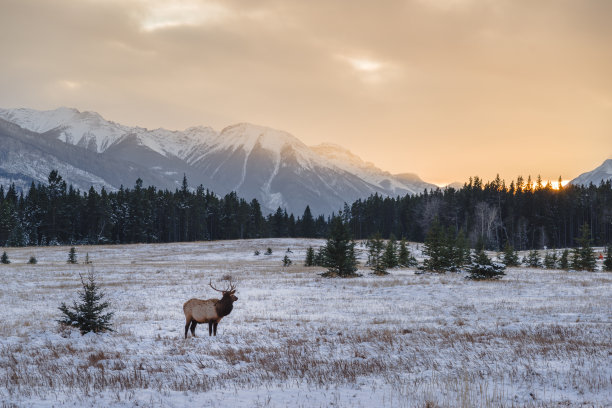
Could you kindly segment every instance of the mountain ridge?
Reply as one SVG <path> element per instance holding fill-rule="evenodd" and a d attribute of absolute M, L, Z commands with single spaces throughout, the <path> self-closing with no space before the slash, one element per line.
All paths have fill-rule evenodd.
<path fill-rule="evenodd" d="M 603 181 L 612 180 L 612 158 L 607 158 L 601 165 L 594 169 L 590 171 L 581 174 L 569 182 L 572 184 L 588 185 L 590 184 L 599 185 Z"/>
<path fill-rule="evenodd" d="M 124 125 L 104 119 L 99 113 L 63 107 L 48 111 L 21 108 L 17 109 L 0 109 L 0 117 L 4 122 L 4 133 L 9 122 L 23 131 L 12 130 L 13 139 L 36 141 L 41 164 L 39 172 L 55 163 L 64 163 L 68 172 L 83 171 L 87 176 L 74 183 L 82 190 L 90 188 L 83 183 L 87 180 L 96 180 L 95 185 L 116 189 L 123 185 L 129 186 L 139 177 L 145 183 L 161 188 L 178 188 L 185 174 L 191 186 L 201 184 L 218 194 L 223 195 L 233 191 L 246 199 L 257 198 L 265 212 L 274 212 L 278 206 L 300 215 L 308 204 L 315 214 L 329 214 L 342 208 L 343 204 L 376 193 L 387 196 L 415 194 L 436 186 L 414 178 L 395 176 L 364 161 L 342 146 L 327 144 L 310 147 L 289 132 L 243 122 L 228 126 L 219 131 L 206 126 L 193 126 L 181 131 L 161 128 L 150 130 L 146 128 Z M 38 174 L 36 169 L 19 167 L 15 154 L 0 164 L 0 171 L 9 174 L 21 174 L 23 179 L 45 181 L 47 174 Z M 103 161 L 112 162 L 125 175 L 118 186 L 117 171 L 103 165 Z M 84 155 L 91 163 L 62 154 L 62 145 L 74 156 Z M 12 143 L 13 148 L 24 154 L 29 149 L 25 143 Z M 42 141 L 49 139 L 52 144 L 51 154 L 45 155 Z M 109 173 L 115 174 L 109 182 Z M 72 180 L 68 173 L 65 180 Z"/>

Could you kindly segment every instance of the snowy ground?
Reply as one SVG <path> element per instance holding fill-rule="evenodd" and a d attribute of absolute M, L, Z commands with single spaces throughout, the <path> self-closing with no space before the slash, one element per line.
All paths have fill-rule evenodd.
<path fill-rule="evenodd" d="M 0 266 L 0 399 L 2 407 L 101 406 L 228 407 L 353 407 L 612 406 L 612 274 L 512 268 L 501 281 L 477 282 L 466 280 L 464 273 L 415 275 L 412 269 L 394 269 L 388 277 L 374 277 L 364 268 L 362 277 L 351 279 L 327 279 L 317 276 L 323 269 L 302 267 L 307 246 L 323 244 L 315 240 L 279 239 L 156 245 L 76 247 L 80 262 L 88 252 L 99 280 L 115 310 L 115 333 L 82 336 L 74 331 L 58 329 L 59 303 L 72 301 L 80 288 L 78 273 L 87 273 L 86 265 L 67 265 L 68 247 L 7 248 L 12 264 Z M 208 337 L 206 324 L 198 326 L 195 338 L 183 339 L 184 319 L 181 305 L 191 297 L 208 298 L 218 295 L 208 287 L 209 278 L 220 287 L 229 274 L 239 287 L 234 311 L 220 323 L 218 337 Z M 283 269 L 281 260 L 289 246 L 294 265 Z M 39 260 L 37 265 L 26 264 L 32 254 Z M 268 246 L 275 251 L 270 257 L 263 254 Z"/>

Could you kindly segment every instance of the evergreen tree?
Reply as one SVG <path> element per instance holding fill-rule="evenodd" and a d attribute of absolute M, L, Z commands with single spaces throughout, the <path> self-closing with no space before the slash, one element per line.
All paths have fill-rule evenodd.
<path fill-rule="evenodd" d="M 315 266 L 315 254 L 314 250 L 311 245 L 307 250 L 306 252 L 306 256 L 304 264 L 304 266 L 311 267 L 311 266 Z"/>
<path fill-rule="evenodd" d="M 0 201 L 0 246 L 4 246 L 8 244 L 9 239 L 11 238 L 11 234 L 13 230 L 16 226 L 18 221 L 17 212 L 15 207 L 10 201 L 5 199 L 6 200 Z"/>
<path fill-rule="evenodd" d="M 265 255 L 271 255 L 273 252 L 271 248 L 269 247 L 268 247 L 265 253 Z"/>
<path fill-rule="evenodd" d="M 606 250 L 606 256 L 603 262 L 603 267 L 604 271 L 612 271 L 612 245 L 608 245 L 607 249 Z"/>
<path fill-rule="evenodd" d="M 28 263 L 31 264 L 37 264 L 37 260 L 35 256 L 31 256 L 29 259 Z"/>
<path fill-rule="evenodd" d="M 82 334 L 90 332 L 98 333 L 104 331 L 111 330 L 110 321 L 114 313 L 105 311 L 110 306 L 108 302 L 102 301 L 105 295 L 100 289 L 95 280 L 95 276 L 92 269 L 88 274 L 87 279 L 80 275 L 83 291 L 79 293 L 80 303 L 75 302 L 69 307 L 63 302 L 59 308 L 62 313 L 62 318 L 58 320 L 60 324 L 73 327 L 78 328 Z"/>
<path fill-rule="evenodd" d="M 10 261 L 8 256 L 5 250 L 0 258 L 0 263 L 5 264 L 10 264 Z"/>
<path fill-rule="evenodd" d="M 398 255 L 398 265 L 402 267 L 409 267 L 416 266 L 418 263 L 416 259 L 412 255 L 408 247 L 405 239 L 401 239 L 400 243 Z"/>
<path fill-rule="evenodd" d="M 471 252 L 470 248 L 469 243 L 463 231 L 464 230 L 460 230 L 455 239 L 454 245 L 451 246 L 450 249 L 452 253 L 452 264 L 451 268 L 454 269 L 460 268 L 467 264 L 469 264 L 471 260 Z"/>
<path fill-rule="evenodd" d="M 483 247 L 480 247 L 475 253 L 471 264 L 467 269 L 469 274 L 468 278 L 475 280 L 494 279 L 498 279 L 505 275 L 504 269 L 506 265 L 492 262 L 490 258 L 486 254 Z"/>
<path fill-rule="evenodd" d="M 542 266 L 542 262 L 540 259 L 540 255 L 537 249 L 532 249 L 523 260 L 523 263 L 527 266 L 529 266 L 533 268 L 541 268 Z"/>
<path fill-rule="evenodd" d="M 74 264 L 78 263 L 77 262 L 77 257 L 75 247 L 71 247 L 69 253 L 67 263 Z"/>
<path fill-rule="evenodd" d="M 518 255 L 514 249 L 514 247 L 507 241 L 504 247 L 503 254 L 503 262 L 507 267 L 510 266 L 518 266 L 519 264 L 519 259 Z"/>
<path fill-rule="evenodd" d="M 392 234 L 390 238 L 387 242 L 383 255 L 382 259 L 385 269 L 389 269 L 394 268 L 398 266 L 397 249 L 395 238 Z"/>
<path fill-rule="evenodd" d="M 386 263 L 384 262 L 383 249 L 385 245 L 380 234 L 378 232 L 370 238 L 366 243 L 366 247 L 368 248 L 368 263 L 374 274 L 379 275 L 383 275 L 387 274 L 386 269 Z"/>
<path fill-rule="evenodd" d="M 559 268 L 564 270 L 568 270 L 570 265 L 569 260 L 569 250 L 567 249 L 565 249 L 562 253 L 561 257 L 559 259 Z"/>
<path fill-rule="evenodd" d="M 315 221 L 312 215 L 310 207 L 307 205 L 304 212 L 301 220 L 301 224 L 302 236 L 306 238 L 314 238 L 316 235 L 316 230 Z"/>
<path fill-rule="evenodd" d="M 19 247 L 27 245 L 28 241 L 28 237 L 23 228 L 20 220 L 16 219 L 14 223 L 14 227 L 10 233 L 6 243 L 7 246 L 15 247 Z M 17 216 L 17 213 L 14 214 Z"/>
<path fill-rule="evenodd" d="M 256 256 L 260 255 L 260 251 L 259 250 L 255 250 L 254 253 L 255 257 Z"/>
<path fill-rule="evenodd" d="M 556 251 L 555 253 L 554 250 L 552 253 L 546 252 L 543 263 L 546 269 L 555 269 L 557 261 Z"/>
<path fill-rule="evenodd" d="M 63 230 L 63 226 L 67 224 L 65 221 L 69 216 L 66 212 L 64 205 L 66 194 L 66 183 L 59 174 L 57 170 L 52 170 L 48 177 L 48 185 L 46 190 L 47 206 L 47 216 L 46 225 L 48 226 L 50 242 L 60 242 Z"/>
<path fill-rule="evenodd" d="M 581 228 L 581 236 L 575 240 L 580 245 L 573 250 L 572 267 L 573 269 L 578 270 L 595 271 L 596 257 L 591 246 L 590 229 L 587 223 L 584 223 Z"/>
<path fill-rule="evenodd" d="M 320 247 L 317 251 L 314 262 L 315 267 L 316 266 L 325 266 L 325 262 L 326 256 L 325 251 L 325 247 Z"/>
<path fill-rule="evenodd" d="M 423 268 L 428 271 L 445 272 L 451 264 L 451 258 L 448 252 L 447 238 L 445 232 L 438 219 L 435 218 L 425 240 L 423 253 L 429 258 L 423 261 Z"/>
<path fill-rule="evenodd" d="M 291 259 L 287 256 L 289 255 L 285 255 L 283 259 L 283 266 L 286 267 L 290 266 L 292 263 Z"/>
<path fill-rule="evenodd" d="M 324 257 L 324 265 L 329 270 L 321 275 L 328 277 L 350 277 L 357 276 L 356 272 L 357 268 L 357 262 L 354 250 L 355 243 L 351 239 L 350 232 L 347 224 L 344 223 L 341 215 L 333 217 L 330 223 L 330 232 L 325 246 Z"/>
<path fill-rule="evenodd" d="M 186 177 L 175 192 L 142 187 L 142 180 L 137 180 L 133 189 L 122 188 L 110 193 L 103 189 L 99 193 L 93 188 L 82 194 L 73 186 L 69 186 L 56 171 L 51 171 L 46 185 L 31 185 L 28 192 L 20 193 L 14 185 L 0 187 L 0 246 L 35 245 L 66 245 L 79 242 L 96 243 L 160 242 L 270 237 L 275 236 L 306 236 L 327 237 L 331 221 L 320 214 L 314 221 L 309 208 L 297 222 L 294 216 L 282 208 L 265 219 L 257 200 L 247 202 L 232 192 L 221 198 L 200 185 L 194 192 L 188 187 Z M 590 245 L 605 246 L 612 235 L 612 225 L 608 221 L 608 209 L 612 200 L 612 181 L 606 181 L 597 186 L 567 186 L 558 190 L 519 177 L 508 189 L 500 178 L 486 184 L 476 176 L 461 189 L 447 189 L 394 198 L 375 195 L 344 207 L 343 222 L 349 224 L 354 239 L 364 239 L 379 230 L 384 238 L 392 233 L 414 241 L 425 241 L 433 214 L 445 214 L 439 221 L 446 235 L 444 246 L 450 258 L 446 270 L 455 268 L 463 262 L 455 258 L 459 253 L 459 235 L 455 235 L 459 225 L 463 231 L 473 231 L 485 236 L 490 244 L 498 243 L 502 236 L 522 251 L 545 245 L 566 248 L 579 245 L 575 237 L 580 235 L 581 220 L 588 220 L 592 233 Z M 576 268 L 587 269 L 592 266 L 580 266 L 582 256 L 576 256 Z"/>

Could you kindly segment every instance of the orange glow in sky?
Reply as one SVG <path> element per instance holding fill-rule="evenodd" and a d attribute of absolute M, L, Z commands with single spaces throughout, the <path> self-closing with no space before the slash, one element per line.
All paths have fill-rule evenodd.
<path fill-rule="evenodd" d="M 309 146 L 327 142 L 342 145 L 366 161 L 392 173 L 416 173 L 426 181 L 438 184 L 466 181 L 472 175 L 491 181 L 498 173 L 505 181 L 540 174 L 544 180 L 571 179 L 612 157 L 612 23 L 612 1 L 416 0 L 373 2 L 320 1 L 160 0 L 86 1 L 64 0 L 22 0 L 2 2 L 0 54 L 0 108 L 50 109 L 65 106 L 98 112 L 106 118 L 127 125 L 178 130 L 199 124 L 219 129 L 243 121 L 288 131 Z"/>

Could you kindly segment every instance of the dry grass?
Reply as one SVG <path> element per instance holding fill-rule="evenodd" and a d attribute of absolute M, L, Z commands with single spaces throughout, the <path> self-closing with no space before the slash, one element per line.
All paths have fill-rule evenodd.
<path fill-rule="evenodd" d="M 161 260 L 176 255 L 160 246 L 125 246 L 120 253 L 115 247 L 88 247 L 88 252 L 116 308 L 115 333 L 83 339 L 69 330 L 60 331 L 54 322 L 59 302 L 73 300 L 80 270 L 58 263 L 44 264 L 44 258 L 65 258 L 61 248 L 42 248 L 36 255 L 42 263 L 34 266 L 8 266 L 0 277 L 0 301 L 12 311 L 0 324 L 0 336 L 11 341 L 0 341 L 0 398 L 5 406 L 55 393 L 85 396 L 107 393 L 116 394 L 116 401 L 129 401 L 138 390 L 154 390 L 162 399 L 166 392 L 210 392 L 217 389 L 250 389 L 291 384 L 311 391 L 346 386 L 355 388 L 384 387 L 393 397 L 386 406 L 460 407 L 489 406 L 600 406 L 612 389 L 610 369 L 600 369 L 611 361 L 611 336 L 610 279 L 604 274 L 572 275 L 560 271 L 532 272 L 516 269 L 500 282 L 467 283 L 460 274 L 418 275 L 401 269 L 382 279 L 364 274 L 363 278 L 344 280 L 320 279 L 314 269 L 297 265 L 283 269 L 280 260 L 287 246 L 272 246 L 275 258 L 262 255 L 269 243 L 262 243 L 260 257 L 239 257 L 226 260 Z M 231 278 L 238 286 L 240 300 L 231 315 L 220 323 L 218 337 L 208 337 L 207 325 L 198 326 L 196 338 L 183 339 L 182 302 L 191 297 L 212 297 L 207 280 L 220 281 Z M 219 251 L 191 245 L 183 250 L 191 256 Z M 304 249 L 294 244 L 290 255 L 296 264 Z M 116 256 L 133 250 L 137 253 L 127 261 Z M 146 258 L 147 251 L 161 251 L 155 259 Z M 34 309 L 38 320 L 27 318 Z M 23 259 L 33 251 L 23 249 Z M 252 255 L 252 247 L 243 251 Z"/>

